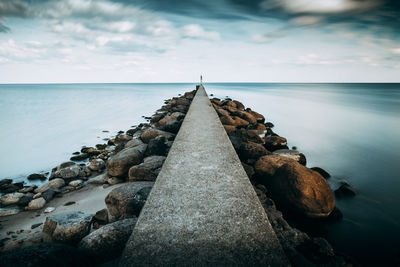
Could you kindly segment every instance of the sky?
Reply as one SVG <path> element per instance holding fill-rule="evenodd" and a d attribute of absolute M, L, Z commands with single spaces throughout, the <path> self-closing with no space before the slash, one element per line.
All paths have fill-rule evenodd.
<path fill-rule="evenodd" d="M 201 73 L 206 82 L 400 82 L 400 1 L 394 0 L 167 0 L 0 0 L 0 83 L 39 83 L 142 82 L 197 82 Z"/>

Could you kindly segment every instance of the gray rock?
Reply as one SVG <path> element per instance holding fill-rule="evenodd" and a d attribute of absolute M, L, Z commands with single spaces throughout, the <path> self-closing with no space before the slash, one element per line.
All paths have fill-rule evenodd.
<path fill-rule="evenodd" d="M 173 140 L 175 136 L 174 134 L 156 129 L 152 128 L 150 128 L 141 133 L 140 137 L 143 142 L 147 144 L 151 140 L 157 137 L 158 136 L 166 136 L 164 137 L 168 140 Z"/>
<path fill-rule="evenodd" d="M 102 174 L 100 175 L 99 175 L 93 178 L 89 179 L 88 184 L 103 184 L 107 182 L 108 176 L 106 174 Z"/>
<path fill-rule="evenodd" d="M 18 192 L 23 193 L 33 192 L 37 187 L 36 185 L 30 185 L 32 186 L 27 186 L 19 190 Z"/>
<path fill-rule="evenodd" d="M 137 181 L 155 181 L 159 172 L 159 170 L 158 170 L 163 164 L 166 158 L 165 156 L 151 156 L 144 159 L 144 162 L 138 165 L 131 167 L 129 171 L 129 180 L 130 182 Z"/>
<path fill-rule="evenodd" d="M 23 193 L 15 192 L 16 193 L 11 193 L 3 195 L 0 199 L 0 201 L 1 205 L 5 206 L 14 205 L 12 204 L 17 204 L 22 197 L 24 197 L 24 195 Z"/>
<path fill-rule="evenodd" d="M 15 208 L 9 208 L 5 209 L 0 209 L 0 217 L 8 216 L 17 214 L 21 211 L 19 209 Z"/>
<path fill-rule="evenodd" d="M 108 184 L 112 185 L 119 184 L 124 182 L 124 179 L 117 177 L 111 177 L 107 179 Z"/>
<path fill-rule="evenodd" d="M 46 203 L 46 201 L 43 197 L 39 197 L 41 198 L 34 199 L 31 201 L 29 203 L 27 207 L 25 207 L 25 210 L 36 210 L 40 209 L 44 207 Z"/>
<path fill-rule="evenodd" d="M 73 180 L 75 181 L 71 181 L 69 184 L 69 186 L 75 187 L 82 186 L 83 182 L 82 180 Z"/>
<path fill-rule="evenodd" d="M 139 145 L 134 147 L 126 148 L 121 151 L 115 155 L 112 156 L 107 162 L 107 169 L 108 173 L 112 176 L 116 176 L 116 177 L 125 175 L 128 171 L 131 166 L 139 164 L 142 161 L 147 145 L 143 144 L 144 145 Z"/>
<path fill-rule="evenodd" d="M 127 218 L 132 218 L 137 214 L 137 210 L 135 205 L 133 205 L 133 201 L 137 192 L 141 189 L 145 187 L 150 187 L 155 183 L 151 182 L 134 182 L 114 189 L 109 193 L 105 199 L 106 206 L 111 216 L 111 221 L 114 221 Z"/>
<path fill-rule="evenodd" d="M 57 209 L 54 207 L 47 207 L 44 211 L 44 213 L 50 213 L 54 211 L 55 210 Z"/>
<path fill-rule="evenodd" d="M 90 226 L 93 215 L 80 212 L 72 211 L 74 212 L 66 212 L 53 215 L 47 217 L 43 229 L 43 237 L 45 241 L 59 242 L 64 243 L 72 244 L 76 244 L 84 237 L 89 234 L 90 230 Z"/>
<path fill-rule="evenodd" d="M 101 159 L 92 159 L 88 165 L 88 168 L 93 171 L 99 171 L 105 168 L 105 162 Z"/>
<path fill-rule="evenodd" d="M 56 178 L 43 185 L 36 189 L 35 188 L 35 193 L 41 193 L 46 191 L 51 188 L 55 188 L 58 189 L 65 185 L 65 181 L 64 180 L 60 178 Z"/>
<path fill-rule="evenodd" d="M 135 194 L 131 204 L 133 209 L 134 214 L 138 217 L 151 191 L 152 187 L 148 186 L 141 189 Z"/>
<path fill-rule="evenodd" d="M 144 144 L 142 140 L 138 138 L 135 138 L 129 141 L 125 144 L 125 148 L 133 147 Z"/>
<path fill-rule="evenodd" d="M 103 263 L 111 260 L 119 256 L 122 252 L 124 248 L 126 243 L 129 238 L 137 220 L 135 217 L 131 219 L 126 219 L 122 220 L 106 225 L 95 231 L 94 231 L 84 238 L 81 241 L 77 247 L 83 250 L 90 255 L 95 259 L 96 263 Z"/>
<path fill-rule="evenodd" d="M 19 205 L 17 206 L 23 207 L 27 206 L 33 198 L 33 196 L 27 195 L 23 196 L 25 197 L 20 198 L 17 204 Z"/>
<path fill-rule="evenodd" d="M 31 174 L 26 178 L 29 180 L 45 180 L 47 179 L 45 175 L 41 174 L 39 174 L 33 173 L 35 174 Z"/>

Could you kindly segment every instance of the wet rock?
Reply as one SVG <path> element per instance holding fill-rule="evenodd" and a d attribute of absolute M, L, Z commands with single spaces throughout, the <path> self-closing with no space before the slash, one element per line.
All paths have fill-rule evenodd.
<path fill-rule="evenodd" d="M 8 185 L 12 183 L 12 179 L 3 179 L 1 180 L 0 181 L 0 189 L 4 186 Z"/>
<path fill-rule="evenodd" d="M 93 178 L 89 179 L 88 184 L 103 184 L 107 182 L 108 176 L 106 174 L 102 174 L 100 175 L 99 175 Z"/>
<path fill-rule="evenodd" d="M 169 141 L 174 139 L 175 135 L 171 133 L 163 131 L 156 129 L 151 128 L 146 130 L 140 135 L 141 140 L 145 143 L 147 144 L 151 140 L 157 137 L 158 136 L 165 136 L 166 139 L 169 140 Z"/>
<path fill-rule="evenodd" d="M 47 217 L 43 227 L 43 237 L 45 241 L 53 242 L 57 242 L 71 244 L 76 244 L 84 237 L 89 234 L 90 230 L 90 226 L 93 215 L 87 214 L 80 212 L 72 211 L 74 212 L 66 212 L 53 215 Z"/>
<path fill-rule="evenodd" d="M 64 206 L 68 206 L 76 204 L 76 202 L 74 201 L 70 201 L 66 203 L 65 202 Z"/>
<path fill-rule="evenodd" d="M 50 189 L 50 188 L 54 188 L 58 189 L 65 185 L 65 181 L 64 180 L 60 178 L 57 178 L 50 181 L 45 184 L 34 190 L 35 193 L 41 193 L 46 191 Z"/>
<path fill-rule="evenodd" d="M 286 138 L 278 136 L 268 136 L 266 137 L 265 138 L 265 147 L 270 151 L 274 151 L 280 149 L 286 149 L 287 147 L 287 142 Z"/>
<path fill-rule="evenodd" d="M 334 195 L 329 185 L 323 177 L 316 172 L 313 171 L 294 161 L 281 166 L 267 182 L 268 189 L 271 193 L 273 198 L 279 205 L 285 209 L 310 218 L 324 218 L 329 216 L 335 206 L 335 200 Z"/>
<path fill-rule="evenodd" d="M 89 158 L 89 154 L 85 153 L 83 153 L 75 155 L 70 158 L 71 161 L 82 161 L 88 158 Z"/>
<path fill-rule="evenodd" d="M 59 191 L 57 190 L 53 190 L 53 188 L 51 188 L 46 191 L 41 193 L 41 197 L 43 197 L 46 201 L 47 202 L 51 201 L 54 197 Z"/>
<path fill-rule="evenodd" d="M 125 144 L 125 148 L 133 147 L 137 146 L 142 145 L 144 144 L 142 140 L 138 138 L 134 138 Z"/>
<path fill-rule="evenodd" d="M 18 203 L 17 203 L 19 207 L 24 207 L 28 205 L 33 198 L 32 196 L 25 196 L 27 195 L 23 196 L 23 197 L 19 199 Z"/>
<path fill-rule="evenodd" d="M 246 142 L 248 143 L 243 143 L 240 145 L 239 152 L 239 156 L 242 160 L 253 159 L 257 159 L 263 156 L 270 154 L 270 152 L 266 149 L 265 149 L 263 145 L 257 143 L 251 142 Z"/>
<path fill-rule="evenodd" d="M 124 149 L 115 155 L 112 156 L 107 162 L 107 169 L 108 173 L 112 176 L 116 176 L 116 177 L 125 175 L 128 171 L 131 166 L 139 164 L 142 161 L 144 153 L 148 145 L 143 144 L 145 145 L 141 145 Z"/>
<path fill-rule="evenodd" d="M 89 162 L 88 167 L 91 171 L 100 171 L 105 168 L 105 164 L 104 160 L 100 159 L 93 159 Z"/>
<path fill-rule="evenodd" d="M 11 181 L 11 179 L 4 179 L 3 181 L 5 181 L 0 187 L 0 193 L 13 193 L 23 188 L 23 182 L 21 183 L 7 183 L 8 181 L 9 180 Z"/>
<path fill-rule="evenodd" d="M 42 243 L 10 251 L 2 252 L 0 259 L 0 265 L 3 267 L 30 266 L 61 266 L 65 267 L 70 266 L 94 266 L 92 259 L 83 252 L 76 248 L 62 244 L 56 243 Z"/>
<path fill-rule="evenodd" d="M 105 199 L 105 202 L 110 215 L 111 215 L 111 221 L 115 221 L 126 218 L 130 218 L 134 217 L 137 212 L 137 208 L 133 204 L 133 200 L 137 192 L 141 189 L 145 187 L 153 186 L 154 182 L 136 182 L 132 183 L 129 183 L 125 185 L 112 190 Z"/>
<path fill-rule="evenodd" d="M 31 174 L 26 178 L 29 180 L 45 180 L 47 179 L 45 175 L 41 174 L 39 174 L 33 173 L 35 174 Z"/>
<path fill-rule="evenodd" d="M 158 175 L 159 170 L 162 166 L 166 158 L 165 156 L 151 156 L 144 159 L 144 162 L 138 165 L 131 167 L 129 171 L 129 180 L 130 182 L 137 181 L 155 181 Z"/>
<path fill-rule="evenodd" d="M 73 180 L 75 181 L 71 181 L 69 184 L 69 186 L 76 187 L 82 186 L 83 185 L 83 181 L 81 180 Z"/>
<path fill-rule="evenodd" d="M 3 195 L 0 199 L 0 202 L 2 206 L 7 206 L 15 204 L 17 204 L 21 198 L 25 196 L 23 193 L 15 192 L 16 193 L 11 193 Z"/>
<path fill-rule="evenodd" d="M 23 193 L 27 193 L 32 192 L 38 187 L 35 185 L 30 185 L 32 186 L 27 186 L 19 190 L 18 191 L 18 192 Z"/>
<path fill-rule="evenodd" d="M 311 169 L 317 172 L 321 175 L 326 179 L 330 178 L 331 176 L 328 172 L 323 169 L 319 167 L 312 167 Z"/>
<path fill-rule="evenodd" d="M 148 186 L 141 189 L 137 192 L 133 198 L 132 202 L 132 206 L 134 214 L 138 217 L 152 189 L 152 187 L 150 186 Z"/>
<path fill-rule="evenodd" d="M 54 207 L 47 207 L 44 211 L 44 213 L 50 213 L 56 210 L 56 208 Z"/>
<path fill-rule="evenodd" d="M 96 263 L 103 263 L 111 260 L 119 256 L 122 252 L 132 232 L 137 220 L 135 217 L 131 219 L 126 219 L 122 220 L 106 225 L 95 231 L 94 231 L 84 238 L 81 241 L 77 247 L 91 255 L 93 259 L 95 259 Z"/>
<path fill-rule="evenodd" d="M 343 197 L 354 197 L 356 194 L 354 190 L 348 184 L 344 184 L 339 187 L 339 188 L 334 191 L 336 197 L 340 198 Z"/>
<path fill-rule="evenodd" d="M 167 141 L 165 137 L 166 136 L 157 136 L 157 137 L 149 141 L 145 154 L 145 156 L 157 155 L 162 156 L 166 155 L 168 150 Z"/>
<path fill-rule="evenodd" d="M 8 216 L 17 214 L 21 211 L 19 209 L 15 208 L 8 208 L 4 209 L 0 209 L 0 217 Z"/>
<path fill-rule="evenodd" d="M 347 266 L 346 261 L 342 257 L 336 256 L 332 247 L 325 239 L 317 237 L 318 238 L 313 238 L 308 240 L 296 247 L 296 249 L 300 252 L 310 261 L 315 264 L 326 266 Z"/>
<path fill-rule="evenodd" d="M 36 210 L 40 209 L 44 207 L 46 203 L 46 201 L 43 197 L 39 197 L 41 198 L 34 199 L 31 201 L 29 203 L 27 207 L 25 207 L 25 210 Z"/>
<path fill-rule="evenodd" d="M 96 212 L 95 216 L 93 218 L 93 228 L 96 229 L 97 229 L 109 223 L 109 216 L 108 211 L 105 207 L 105 209 L 100 210 Z"/>
<path fill-rule="evenodd" d="M 276 150 L 272 153 L 274 154 L 289 158 L 294 160 L 305 166 L 306 164 L 306 158 L 304 154 L 299 152 L 300 151 L 295 150 L 283 149 L 278 149 L 280 150 Z"/>
<path fill-rule="evenodd" d="M 44 223 L 38 223 L 31 225 L 31 229 L 34 229 L 42 225 Z"/>

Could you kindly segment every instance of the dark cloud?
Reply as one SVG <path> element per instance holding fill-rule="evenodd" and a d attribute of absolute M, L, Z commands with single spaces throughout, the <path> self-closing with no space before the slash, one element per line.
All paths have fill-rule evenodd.
<path fill-rule="evenodd" d="M 10 28 L 7 26 L 3 24 L 3 18 L 6 17 L 25 17 L 27 13 L 27 4 L 18 0 L 0 0 L 0 33 L 3 32 L 9 32 Z"/>

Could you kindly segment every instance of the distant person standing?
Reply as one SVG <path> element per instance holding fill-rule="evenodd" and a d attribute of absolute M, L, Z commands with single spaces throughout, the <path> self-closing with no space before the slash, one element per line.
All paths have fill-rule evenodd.
<path fill-rule="evenodd" d="M 200 75 L 200 85 L 202 85 L 202 75 Z"/>

